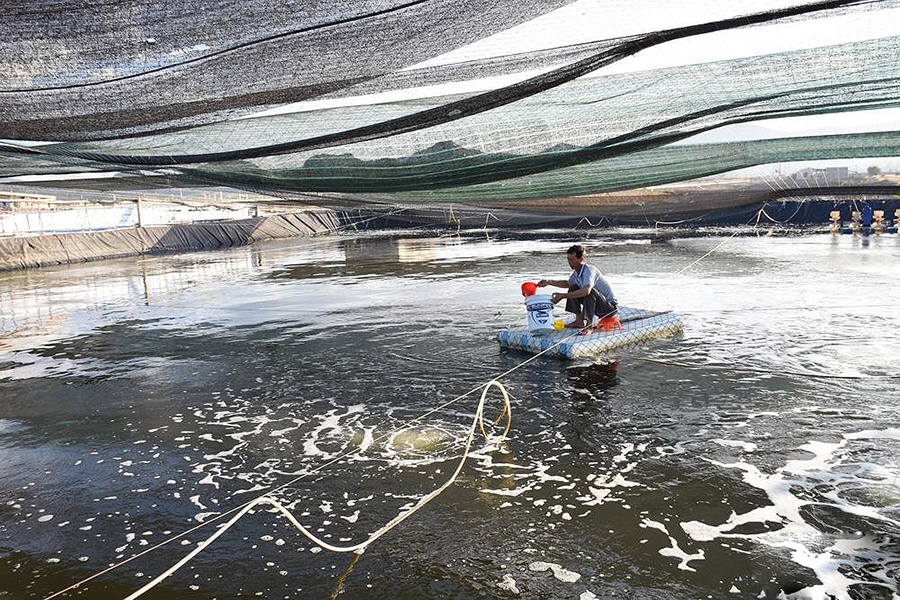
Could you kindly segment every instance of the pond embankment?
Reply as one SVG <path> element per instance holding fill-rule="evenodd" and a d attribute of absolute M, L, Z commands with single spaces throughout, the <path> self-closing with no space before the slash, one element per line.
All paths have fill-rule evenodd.
<path fill-rule="evenodd" d="M 97 231 L 0 238 L 0 271 L 6 271 L 137 255 L 204 250 L 244 245 L 267 240 L 301 237 L 335 230 L 341 226 L 340 214 L 333 210 L 322 208 L 239 220 L 190 223 Z"/>

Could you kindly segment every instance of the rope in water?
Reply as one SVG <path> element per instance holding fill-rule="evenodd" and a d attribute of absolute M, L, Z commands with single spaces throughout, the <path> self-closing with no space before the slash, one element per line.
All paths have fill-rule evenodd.
<path fill-rule="evenodd" d="M 423 497 L 409 509 L 401 513 L 372 534 L 365 541 L 349 546 L 334 546 L 317 537 L 300 523 L 272 494 L 286 488 L 311 474 L 323 469 L 358 450 L 348 452 L 309 472 L 268 491 L 252 500 L 133 556 L 113 565 L 47 597 L 46 600 L 59 596 L 138 558 L 210 524 L 232 515 L 231 519 L 174 565 L 126 598 L 130 600 L 137 598 L 156 586 L 189 562 L 255 507 L 264 504 L 272 505 L 288 519 L 295 528 L 321 548 L 337 552 L 363 552 L 365 548 L 411 516 L 455 482 L 468 457 L 477 427 L 488 443 L 500 443 L 505 439 L 511 427 L 511 406 L 508 392 L 500 382 L 494 379 L 411 420 L 407 424 L 415 422 L 481 389 L 482 394 L 477 406 L 465 443 L 463 453 L 454 472 L 446 482 Z M 484 407 L 490 387 L 497 387 L 502 394 L 503 405 L 495 425 L 505 417 L 506 421 L 502 435 L 492 437 L 486 432 L 484 424 Z M 386 434 L 376 439 L 383 439 L 391 434 Z"/>
<path fill-rule="evenodd" d="M 224 512 L 202 523 L 100 571 L 46 597 L 45 600 L 49 600 L 62 595 L 179 539 L 230 516 L 235 515 L 222 529 L 226 529 L 265 498 L 271 498 L 272 494 L 287 488 L 308 476 L 321 471 L 360 450 L 357 448 L 342 454 L 311 470 L 267 491 L 253 500 Z M 408 426 L 444 409 L 481 389 L 482 397 L 478 405 L 473 423 L 478 423 L 483 435 L 487 438 L 483 425 L 483 404 L 488 389 L 494 385 L 501 390 L 504 400 L 504 407 L 497 420 L 507 417 L 507 422 L 501 439 L 507 435 L 511 426 L 511 413 L 508 392 L 498 381 L 551 351 L 571 337 L 566 336 L 556 344 L 531 356 L 507 370 L 497 375 L 485 384 L 481 384 L 454 398 L 406 422 L 403 426 Z M 426 496 L 418 503 L 413 511 L 399 515 L 385 526 L 392 528 L 404 520 L 451 485 L 459 473 L 468 454 L 472 439 L 471 429 L 464 454 L 451 479 L 435 491 Z M 159 576 L 128 598 L 136 598 L 154 587 L 189 561 L 219 536 L 222 532 L 218 532 L 202 543 L 196 549 L 163 574 Z M 367 546 L 386 533 L 385 531 L 371 537 L 364 543 L 363 548 Z M 375 443 L 389 437 L 392 432 L 388 432 L 374 439 Z M 349 547 L 341 552 L 355 551 L 353 547 Z"/>

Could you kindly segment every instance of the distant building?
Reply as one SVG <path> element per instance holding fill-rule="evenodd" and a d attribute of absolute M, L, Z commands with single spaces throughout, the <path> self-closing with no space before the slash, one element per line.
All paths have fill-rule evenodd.
<path fill-rule="evenodd" d="M 842 167 L 828 167 L 819 169 L 813 168 L 804 168 L 793 175 L 793 179 L 801 184 L 803 183 L 819 185 L 826 185 L 838 184 L 848 179 L 850 175 L 849 171 L 849 167 L 844 166 Z"/>

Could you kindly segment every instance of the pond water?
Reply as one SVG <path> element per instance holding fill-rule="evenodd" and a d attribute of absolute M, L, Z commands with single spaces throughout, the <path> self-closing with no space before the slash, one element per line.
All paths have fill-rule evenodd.
<path fill-rule="evenodd" d="M 654 241 L 643 232 L 602 233 L 481 231 L 449 236 L 404 232 L 312 238 L 205 253 L 125 259 L 0 275 L 0 597 L 128 597 L 186 556 L 243 507 L 269 492 L 306 528 L 330 544 L 351 547 L 447 481 L 459 462 L 482 386 L 499 375 L 512 400 L 511 430 L 503 442 L 477 437 L 455 484 L 357 555 L 321 550 L 269 504 L 255 507 L 144 597 L 149 598 L 580 598 L 897 598 L 900 575 L 900 343 L 900 241 L 896 235 L 868 238 L 814 234 L 785 237 L 717 235 Z M 525 280 L 566 277 L 565 248 L 583 242 L 624 305 L 680 313 L 684 334 L 576 362 L 502 350 L 495 341 L 498 329 L 526 322 L 519 286 Z M 487 394 L 488 424 L 500 410 L 500 393 Z"/>

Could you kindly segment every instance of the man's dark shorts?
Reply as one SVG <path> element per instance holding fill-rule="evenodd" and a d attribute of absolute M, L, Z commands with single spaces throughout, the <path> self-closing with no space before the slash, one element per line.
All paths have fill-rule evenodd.
<path fill-rule="evenodd" d="M 617 311 L 617 304 L 610 302 L 593 287 L 590 294 L 586 298 L 572 299 L 567 299 L 565 310 L 581 316 L 585 322 L 592 321 L 594 316 L 602 318 L 615 315 Z M 575 291 L 580 288 L 571 285 L 568 289 L 569 292 Z"/>

